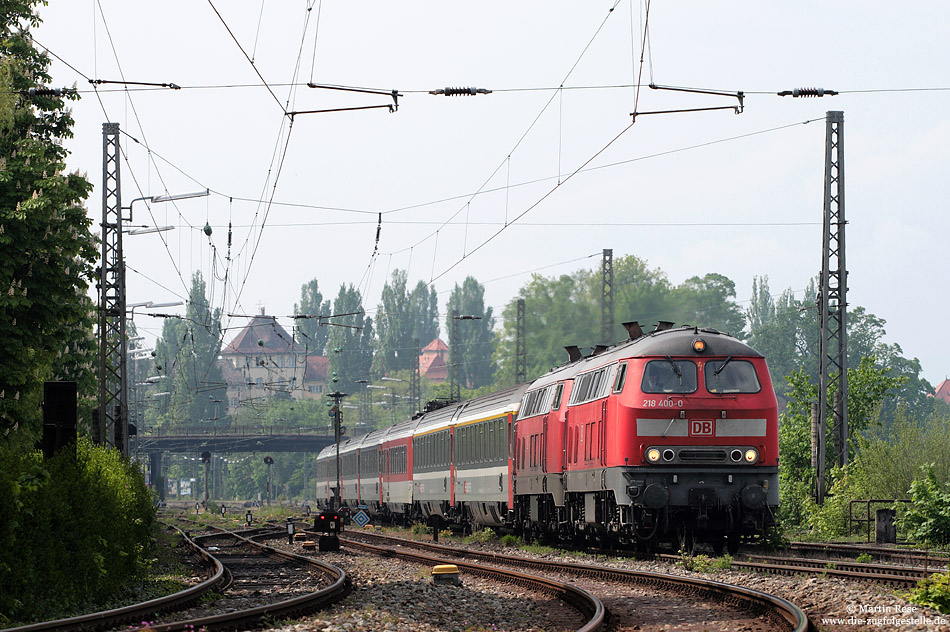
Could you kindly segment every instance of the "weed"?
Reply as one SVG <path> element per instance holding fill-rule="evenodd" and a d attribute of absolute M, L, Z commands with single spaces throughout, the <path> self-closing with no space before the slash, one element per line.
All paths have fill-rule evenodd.
<path fill-rule="evenodd" d="M 703 554 L 692 556 L 680 551 L 680 560 L 676 564 L 689 571 L 706 573 L 721 570 L 730 570 L 734 559 L 728 554 L 718 558 L 713 558 Z"/>
<path fill-rule="evenodd" d="M 862 553 L 856 557 L 856 562 L 861 563 L 871 563 L 873 560 L 873 556 L 868 553 Z"/>
<path fill-rule="evenodd" d="M 500 545 L 507 547 L 520 547 L 523 543 L 520 537 L 511 534 L 507 534 L 502 536 L 500 540 Z"/>
<path fill-rule="evenodd" d="M 946 573 L 938 573 L 919 581 L 916 589 L 910 593 L 903 595 L 911 602 L 931 607 L 945 614 L 950 613 L 950 570 Z"/>
<path fill-rule="evenodd" d="M 835 570 L 837 569 L 837 565 L 834 561 L 830 561 L 825 564 L 824 568 L 827 569 L 831 570 Z"/>
<path fill-rule="evenodd" d="M 497 540 L 497 535 L 493 529 L 489 528 L 485 528 L 474 532 L 466 538 L 466 542 L 470 543 L 485 544 L 493 542 Z"/>

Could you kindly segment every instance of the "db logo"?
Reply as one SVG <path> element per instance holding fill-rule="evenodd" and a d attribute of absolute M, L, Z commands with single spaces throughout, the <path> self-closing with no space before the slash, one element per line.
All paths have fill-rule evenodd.
<path fill-rule="evenodd" d="M 690 420 L 689 425 L 689 436 L 713 436 L 713 420 Z"/>

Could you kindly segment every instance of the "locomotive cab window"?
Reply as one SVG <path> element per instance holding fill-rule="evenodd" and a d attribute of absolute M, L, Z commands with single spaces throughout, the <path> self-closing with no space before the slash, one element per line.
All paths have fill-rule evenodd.
<path fill-rule="evenodd" d="M 689 360 L 675 360 L 669 358 L 649 361 L 645 367 L 641 384 L 641 390 L 645 393 L 673 393 L 682 394 L 695 392 L 697 388 L 697 368 L 694 362 Z"/>
<path fill-rule="evenodd" d="M 720 394 L 745 393 L 758 393 L 761 388 L 754 365 L 746 360 L 735 360 L 731 358 L 723 360 L 709 360 L 704 367 L 704 373 L 706 389 L 709 393 Z"/>

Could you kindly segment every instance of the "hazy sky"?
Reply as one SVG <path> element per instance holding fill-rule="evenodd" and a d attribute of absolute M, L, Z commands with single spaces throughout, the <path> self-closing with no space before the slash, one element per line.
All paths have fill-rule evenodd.
<path fill-rule="evenodd" d="M 69 166 L 84 171 L 97 187 L 87 204 L 97 226 L 101 220 L 102 122 L 119 122 L 122 133 L 122 200 L 211 189 L 210 197 L 163 204 L 134 203 L 133 225 L 176 225 L 172 232 L 126 236 L 128 302 L 181 300 L 199 269 L 225 313 L 291 315 L 302 284 L 316 277 L 325 296 L 334 297 L 341 283 L 359 286 L 371 315 L 392 269 L 408 269 L 409 282 L 434 282 L 443 308 L 449 290 L 469 274 L 479 278 L 497 315 L 534 271 L 548 276 L 599 266 L 602 249 L 643 258 L 675 283 L 714 271 L 735 280 L 740 306 L 747 307 L 754 276 L 768 276 L 772 291 L 802 290 L 819 271 L 826 111 L 844 111 L 849 302 L 887 320 L 888 339 L 922 362 L 925 377 L 936 385 L 950 372 L 950 358 L 923 323 L 942 321 L 950 310 L 945 282 L 950 149 L 949 7 L 944 3 L 794 2 L 493 2 L 200 1 L 72 0 L 43 8 L 35 39 L 61 59 L 53 62 L 54 85 L 80 88 Z M 745 109 L 639 116 L 631 127 L 631 112 L 738 105 L 736 97 L 650 90 L 649 83 L 745 94 Z M 813 86 L 842 92 L 822 99 L 778 98 L 777 91 Z M 431 96 L 428 91 L 457 85 L 489 89 L 493 94 L 464 97 Z M 394 88 L 400 92 L 397 113 L 384 108 L 287 116 L 287 112 L 390 105 Z M 181 90 L 89 83 L 89 79 L 177 84 Z M 135 323 L 153 338 L 162 323 L 138 310 Z M 383 95 L 308 88 L 307 83 L 368 88 Z"/>

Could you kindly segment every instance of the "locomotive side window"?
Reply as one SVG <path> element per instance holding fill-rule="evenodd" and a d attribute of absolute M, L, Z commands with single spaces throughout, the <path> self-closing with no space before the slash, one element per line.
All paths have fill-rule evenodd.
<path fill-rule="evenodd" d="M 762 389 L 754 367 L 752 363 L 746 360 L 735 360 L 728 358 L 724 360 L 712 360 L 707 362 L 704 367 L 705 383 L 708 392 L 718 394 L 745 393 L 757 393 Z"/>
<path fill-rule="evenodd" d="M 620 393 L 623 389 L 625 382 L 627 367 L 629 365 L 625 362 L 620 365 L 613 387 L 613 393 Z"/>
<path fill-rule="evenodd" d="M 610 387 L 614 379 L 614 372 L 618 368 L 615 363 L 584 374 L 579 375 L 575 378 L 574 385 L 570 398 L 569 404 L 574 405 L 591 401 L 607 396 Z"/>
<path fill-rule="evenodd" d="M 560 407 L 563 388 L 563 383 L 556 384 L 557 385 L 552 405 L 552 410 L 558 410 Z"/>
<path fill-rule="evenodd" d="M 667 359 L 649 361 L 645 367 L 641 384 L 641 390 L 645 393 L 677 393 L 681 394 L 695 392 L 697 388 L 697 368 L 694 362 L 687 360 L 675 360 Z"/>

